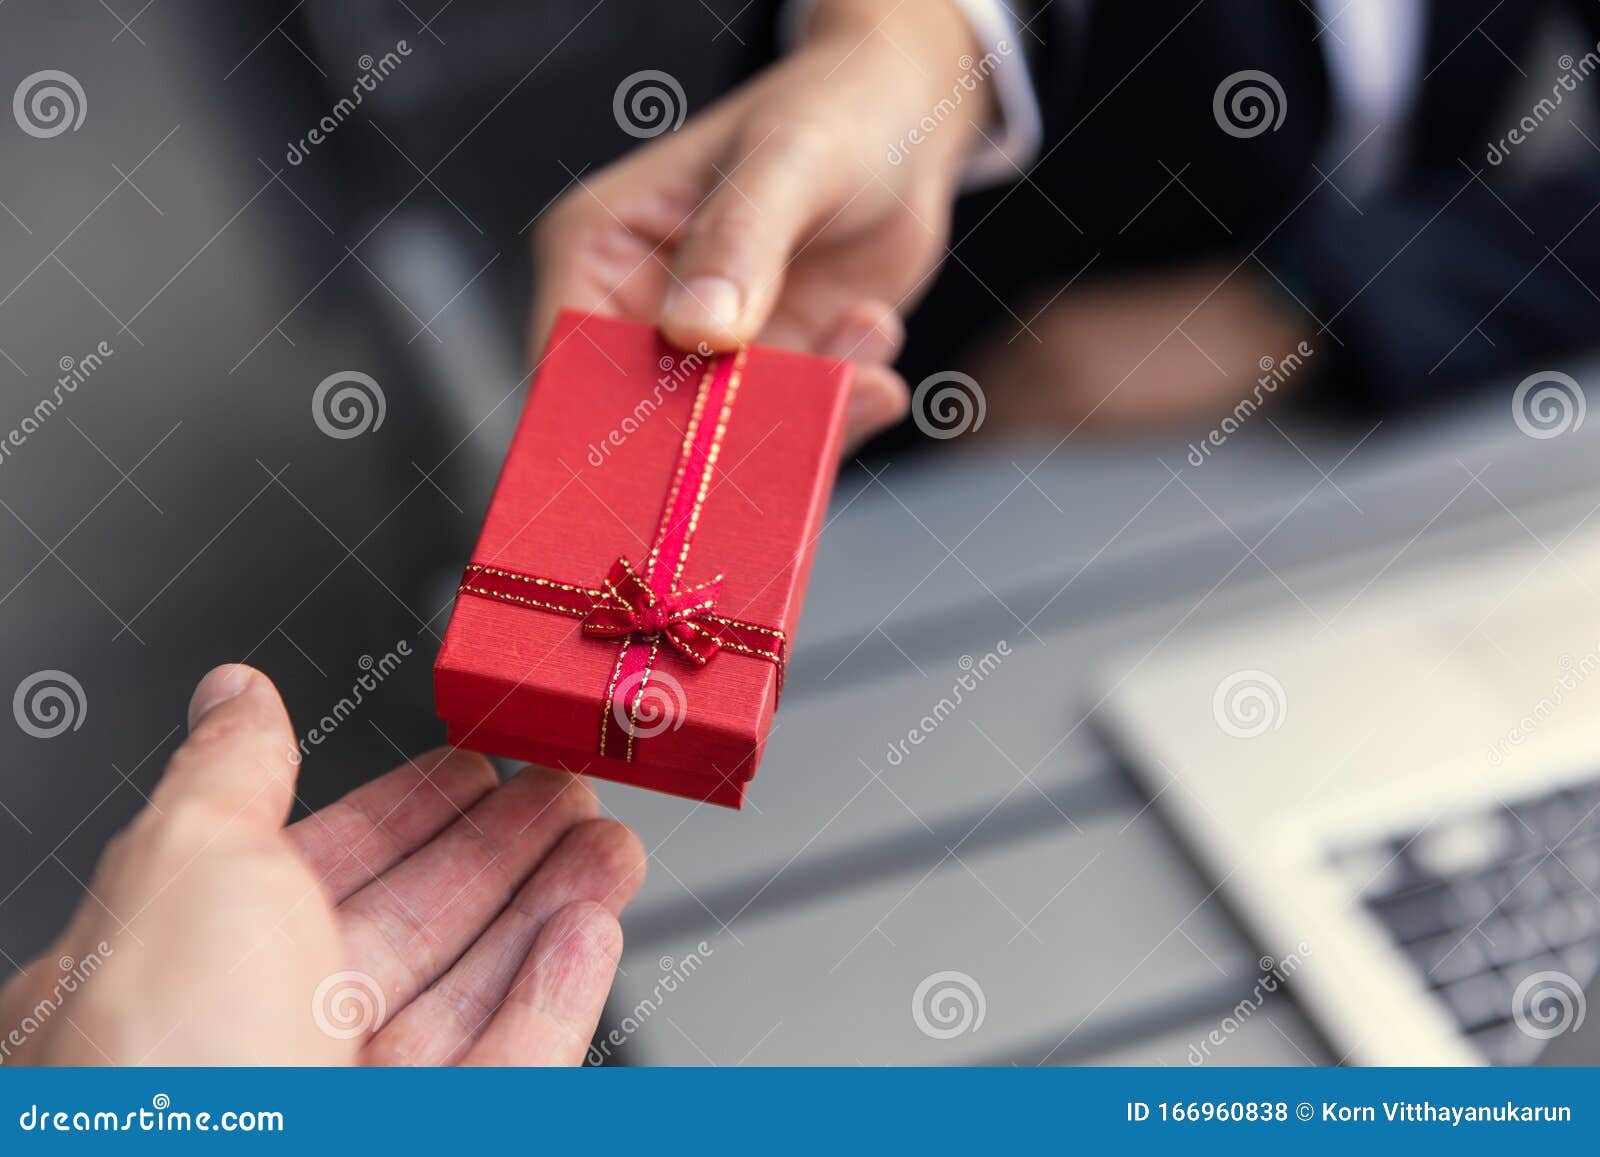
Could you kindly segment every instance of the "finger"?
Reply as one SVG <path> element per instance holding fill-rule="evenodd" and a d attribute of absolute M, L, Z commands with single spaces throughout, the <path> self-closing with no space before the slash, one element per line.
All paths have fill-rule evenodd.
<path fill-rule="evenodd" d="M 523 881 L 574 824 L 594 817 L 598 808 L 592 788 L 569 773 L 529 767 L 480 802 L 428 844 L 408 857 L 383 877 L 354 894 L 337 910 L 351 967 L 372 976 L 385 993 L 388 1011 L 397 1013 L 457 959 L 507 903 Z"/>
<path fill-rule="evenodd" d="M 529 364 L 537 367 L 545 350 L 559 312 L 568 308 L 580 310 L 591 316 L 620 316 L 620 307 L 614 298 L 614 288 L 597 280 L 593 272 L 598 259 L 589 250 L 603 247 L 599 240 L 609 225 L 589 219 L 594 210 L 588 205 L 569 202 L 554 210 L 535 233 L 534 253 L 535 289 L 528 339 Z M 628 268 L 614 269 L 610 261 L 603 267 L 619 278 Z"/>
<path fill-rule="evenodd" d="M 661 324 L 667 339 L 684 348 L 696 348 L 701 341 L 720 351 L 754 339 L 769 317 L 783 285 L 785 268 L 806 229 L 820 217 L 835 195 L 827 179 L 836 167 L 829 163 L 834 148 L 829 132 L 797 123 L 779 124 L 767 130 L 749 129 L 713 177 L 720 182 L 683 229 L 662 307 Z"/>
<path fill-rule="evenodd" d="M 281 829 L 291 807 L 299 762 L 287 713 L 273 684 L 264 674 L 248 666 L 233 664 L 214 668 L 199 683 L 189 705 L 190 735 L 170 759 L 162 778 L 150 797 L 155 810 L 166 814 L 183 802 L 215 810 L 223 823 L 233 822 L 243 830 Z"/>
<path fill-rule="evenodd" d="M 817 345 L 820 355 L 867 365 L 891 365 L 898 354 L 906 338 L 904 325 L 895 309 L 885 302 L 865 298 L 849 306 L 835 318 L 829 331 Z"/>
<path fill-rule="evenodd" d="M 453 748 L 437 748 L 358 788 L 323 809 L 289 826 L 285 833 L 336 905 L 393 867 L 490 792 L 498 783 L 496 772 L 486 756 Z"/>
<path fill-rule="evenodd" d="M 884 366 L 856 366 L 852 382 L 852 391 L 846 414 L 845 433 L 841 457 L 848 457 L 871 437 L 903 419 L 909 407 L 909 390 L 904 380 L 893 370 Z"/>
<path fill-rule="evenodd" d="M 904 342 L 904 326 L 893 307 L 882 301 L 867 299 L 852 304 L 840 313 L 819 344 L 818 352 L 825 356 L 855 362 L 842 456 L 848 456 L 869 438 L 903 418 L 908 406 L 908 391 L 904 381 L 890 366 Z"/>
<path fill-rule="evenodd" d="M 556 912 L 578 901 L 592 901 L 619 916 L 644 881 L 646 857 L 638 838 L 625 826 L 610 820 L 592 820 L 573 827 L 497 919 L 440 980 L 401 1011 L 370 1043 L 365 1058 L 368 1064 L 442 1065 L 453 1062 L 480 1036 L 509 993 L 515 977 L 539 933 Z"/>
<path fill-rule="evenodd" d="M 614 915 L 604 907 L 587 900 L 563 907 L 540 930 L 507 998 L 461 1063 L 471 1065 L 577 1065 L 583 1060 L 609 993 L 622 948 L 622 931 Z"/>

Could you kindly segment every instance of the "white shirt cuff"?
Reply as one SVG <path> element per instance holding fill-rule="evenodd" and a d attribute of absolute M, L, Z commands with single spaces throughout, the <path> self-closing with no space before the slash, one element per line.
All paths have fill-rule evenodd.
<path fill-rule="evenodd" d="M 962 190 L 971 191 L 1009 182 L 1022 174 L 1038 155 L 1042 141 L 1041 111 L 1020 39 L 1024 34 L 1005 0 L 954 0 L 973 30 L 984 55 L 976 59 L 962 58 L 963 72 L 955 87 L 968 92 L 974 84 L 994 84 L 998 125 L 979 127 L 985 135 L 964 166 Z M 779 20 L 784 45 L 789 48 L 801 40 L 817 0 L 786 0 Z"/>

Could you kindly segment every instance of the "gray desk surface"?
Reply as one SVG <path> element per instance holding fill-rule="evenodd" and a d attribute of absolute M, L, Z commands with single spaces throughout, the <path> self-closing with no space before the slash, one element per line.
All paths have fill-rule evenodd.
<path fill-rule="evenodd" d="M 1093 727 L 1089 674 L 1117 676 L 1163 644 L 1262 604 L 1357 590 L 1375 573 L 1540 535 L 1553 542 L 1595 508 L 1594 446 L 1582 430 L 1563 445 L 1533 443 L 1516 431 L 1504 396 L 1493 395 L 1425 423 L 1324 433 L 1263 423 L 1197 469 L 1183 462 L 1183 441 L 998 448 L 945 456 L 845 486 L 820 552 L 786 701 L 746 815 L 610 790 L 607 805 L 641 830 L 652 853 L 652 876 L 628 923 L 629 946 L 610 1019 L 626 1042 L 616 1053 L 633 1063 L 1183 1063 L 1252 989 L 1262 965 L 1210 880 L 1195 872 L 1159 816 L 1112 762 Z M 1310 1064 L 1334 1059 L 1290 1001 L 1276 996 L 1209 1052 L 1212 1063 Z M 911 1010 L 919 983 L 942 970 L 964 973 L 985 998 L 982 1028 L 943 1040 L 920 1031 Z M 1004 639 L 1012 653 L 901 760 L 889 752 L 952 688 L 970 658 L 991 652 Z M 661 977 L 689 957 L 697 971 L 664 993 Z"/>

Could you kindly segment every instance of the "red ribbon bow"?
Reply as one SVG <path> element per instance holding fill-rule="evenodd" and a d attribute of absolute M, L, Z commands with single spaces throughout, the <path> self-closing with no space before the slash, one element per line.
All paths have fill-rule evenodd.
<path fill-rule="evenodd" d="M 625 556 L 614 562 L 603 584 L 607 599 L 596 603 L 583 620 L 582 629 L 585 634 L 605 638 L 619 638 L 631 635 L 663 638 L 683 656 L 697 666 L 704 666 L 722 646 L 712 613 L 721 593 L 722 576 L 689 588 L 669 593 L 657 593 L 636 573 Z"/>

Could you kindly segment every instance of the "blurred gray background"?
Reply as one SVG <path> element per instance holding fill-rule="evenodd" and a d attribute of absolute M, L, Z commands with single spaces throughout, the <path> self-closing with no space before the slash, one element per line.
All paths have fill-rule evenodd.
<path fill-rule="evenodd" d="M 302 796 L 312 807 L 443 737 L 431 708 L 430 666 L 454 585 L 522 400 L 520 323 L 528 300 L 528 226 L 575 175 L 631 145 L 606 104 L 577 108 L 557 95 L 600 57 L 624 75 L 649 59 L 650 22 L 704 21 L 702 84 L 723 84 L 757 54 L 758 20 L 746 18 L 742 44 L 709 9 L 634 14 L 623 41 L 618 20 L 584 20 L 586 5 L 550 3 L 516 14 L 517 36 L 495 27 L 496 5 L 462 4 L 429 23 L 402 3 L 122 5 L 24 0 L 0 11 L 0 79 L 8 96 L 43 69 L 68 73 L 82 89 L 82 124 L 46 137 L 28 134 L 7 106 L 0 149 L 0 423 L 21 438 L 0 460 L 0 595 L 7 694 L 37 671 L 64 671 L 81 685 L 86 706 L 73 729 L 46 741 L 8 727 L 0 785 L 0 966 L 8 971 L 41 948 L 69 911 L 106 838 L 135 810 L 179 736 L 188 689 L 215 662 L 246 659 L 272 674 L 306 725 L 348 692 L 364 667 L 407 640 L 413 656 L 309 762 Z M 350 370 L 375 379 L 386 402 L 382 425 L 345 439 L 326 436 L 314 421 L 313 395 L 323 379 Z M 287 154 L 387 52 L 400 62 L 351 117 L 294 165 Z M 60 391 L 56 380 L 103 344 L 111 351 L 74 390 Z"/>

